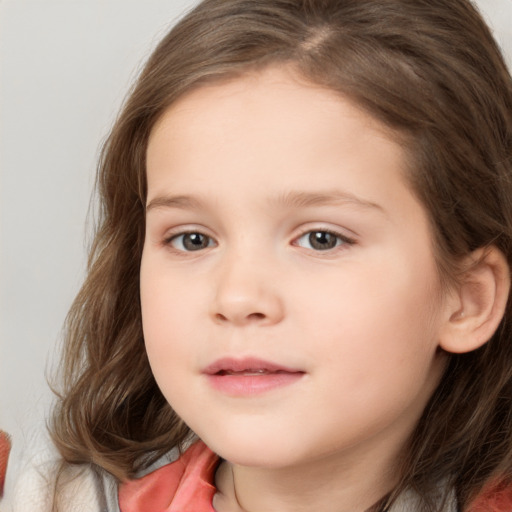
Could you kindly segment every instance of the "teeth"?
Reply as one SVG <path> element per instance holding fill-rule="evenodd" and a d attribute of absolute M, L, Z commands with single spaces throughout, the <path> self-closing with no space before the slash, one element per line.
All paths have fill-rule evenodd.
<path fill-rule="evenodd" d="M 228 375 L 238 375 L 257 376 L 266 374 L 270 373 L 266 370 L 262 369 L 255 370 L 249 369 L 251 370 L 237 371 L 231 371 L 227 370 L 223 372 L 223 374 Z"/>

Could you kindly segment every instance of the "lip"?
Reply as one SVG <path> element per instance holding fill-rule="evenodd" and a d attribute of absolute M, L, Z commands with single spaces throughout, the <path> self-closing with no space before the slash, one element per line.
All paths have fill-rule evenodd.
<path fill-rule="evenodd" d="M 294 384 L 304 376 L 304 371 L 257 358 L 245 358 L 241 359 L 231 358 L 222 358 L 207 366 L 203 371 L 207 378 L 210 385 L 216 390 L 231 396 L 249 396 L 263 393 Z"/>

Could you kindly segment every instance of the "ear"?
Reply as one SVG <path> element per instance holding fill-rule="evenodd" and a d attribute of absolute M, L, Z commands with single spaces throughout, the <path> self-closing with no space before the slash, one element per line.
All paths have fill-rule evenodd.
<path fill-rule="evenodd" d="M 491 247 L 475 250 L 465 261 L 464 270 L 457 288 L 450 293 L 450 297 L 447 301 L 446 321 L 440 335 L 440 347 L 448 352 L 455 353 L 463 353 L 472 351 L 484 345 L 492 336 L 498 327 L 504 315 L 510 290 L 510 269 L 506 259 L 501 251 L 492 245 Z"/>

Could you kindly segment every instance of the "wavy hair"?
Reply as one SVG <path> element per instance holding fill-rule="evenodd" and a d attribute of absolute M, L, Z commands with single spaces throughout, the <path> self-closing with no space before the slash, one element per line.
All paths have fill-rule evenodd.
<path fill-rule="evenodd" d="M 448 281 L 456 277 L 457 262 L 477 248 L 493 245 L 501 250 L 512 267 L 512 81 L 497 44 L 474 5 L 468 0 L 204 0 L 171 29 L 150 57 L 133 88 L 103 148 L 98 169 L 99 218 L 88 264 L 88 275 L 67 317 L 61 380 L 51 424 L 52 437 L 66 463 L 93 463 L 122 480 L 132 477 L 174 446 L 179 446 L 192 434 L 162 395 L 152 375 L 144 347 L 139 296 L 139 270 L 145 230 L 146 177 L 145 172 L 146 147 L 153 126 L 169 106 L 187 92 L 206 83 L 223 81 L 272 64 L 289 63 L 307 80 L 343 94 L 401 136 L 410 161 L 408 180 L 430 216 L 440 272 Z M 425 500 L 425 510 L 437 510 L 429 498 L 440 480 L 452 484 L 463 510 L 486 483 L 501 481 L 512 475 L 512 359 L 511 303 L 493 339 L 475 352 L 451 355 L 445 373 L 411 438 L 410 449 L 402 465 L 402 478 L 392 497 L 407 487 L 416 489 Z"/>

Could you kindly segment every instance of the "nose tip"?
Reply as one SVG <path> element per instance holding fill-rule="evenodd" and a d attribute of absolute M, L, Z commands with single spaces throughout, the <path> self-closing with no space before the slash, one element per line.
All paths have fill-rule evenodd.
<path fill-rule="evenodd" d="M 284 310 L 282 301 L 274 287 L 270 282 L 259 280 L 253 280 L 246 276 L 238 280 L 232 274 L 229 278 L 222 279 L 217 289 L 212 306 L 212 315 L 216 323 L 239 325 L 239 326 L 252 324 L 257 325 L 269 325 L 279 322 L 283 318 Z"/>

